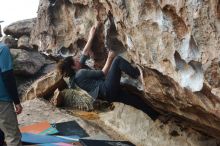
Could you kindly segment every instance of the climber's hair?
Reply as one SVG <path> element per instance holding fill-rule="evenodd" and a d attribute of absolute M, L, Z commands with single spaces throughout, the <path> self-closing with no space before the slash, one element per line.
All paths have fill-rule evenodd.
<path fill-rule="evenodd" d="M 74 58 L 73 60 L 72 56 L 70 56 L 58 62 L 57 67 L 58 72 L 64 77 L 69 77 L 75 74 L 75 71 L 71 68 L 74 64 Z"/>

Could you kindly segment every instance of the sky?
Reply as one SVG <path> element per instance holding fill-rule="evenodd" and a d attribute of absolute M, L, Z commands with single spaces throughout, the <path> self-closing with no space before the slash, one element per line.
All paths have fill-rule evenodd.
<path fill-rule="evenodd" d="M 2 28 L 10 24 L 19 20 L 27 19 L 37 17 L 37 12 L 39 1 L 40 0 L 0 0 L 0 21 L 4 21 L 5 22 L 1 23 L 0 24 Z"/>

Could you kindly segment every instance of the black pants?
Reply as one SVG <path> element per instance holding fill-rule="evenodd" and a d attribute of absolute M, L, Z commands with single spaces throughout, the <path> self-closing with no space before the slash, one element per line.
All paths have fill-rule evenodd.
<path fill-rule="evenodd" d="M 121 102 L 134 107 L 141 110 L 150 116 L 153 120 L 156 119 L 159 114 L 158 112 L 157 112 L 148 105 L 139 97 L 135 95 L 130 94 L 127 92 L 121 89 L 120 82 L 122 72 L 124 72 L 133 78 L 138 78 L 138 77 L 140 74 L 139 70 L 136 68 L 132 67 L 130 63 L 126 60 L 119 56 L 118 56 L 114 59 L 108 74 L 103 84 L 100 88 L 100 97 L 104 97 L 105 99 L 106 100 L 110 102 Z"/>
<path fill-rule="evenodd" d="M 136 68 L 132 67 L 130 63 L 126 60 L 119 56 L 117 56 L 113 61 L 109 71 L 106 78 L 104 82 L 101 86 L 100 88 L 100 92 L 101 96 L 106 98 L 108 101 L 115 100 L 114 98 L 115 98 L 119 95 L 120 91 L 120 81 L 122 72 L 124 72 L 133 78 L 138 78 L 138 77 L 140 74 L 139 70 Z"/>
<path fill-rule="evenodd" d="M 2 146 L 4 143 L 4 134 L 1 130 L 0 128 L 0 146 Z"/>
<path fill-rule="evenodd" d="M 115 99 L 115 102 L 120 102 L 130 106 L 135 107 L 135 108 L 140 110 L 147 114 L 152 120 L 156 120 L 159 115 L 160 115 L 159 112 L 158 112 L 152 108 L 150 104 L 146 102 L 138 96 L 134 94 L 127 92 L 129 91 L 123 90 L 121 88 L 119 96 Z"/>

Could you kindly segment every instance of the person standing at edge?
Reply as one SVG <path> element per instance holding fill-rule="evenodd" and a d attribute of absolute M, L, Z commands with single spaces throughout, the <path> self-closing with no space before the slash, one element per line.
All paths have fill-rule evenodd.
<path fill-rule="evenodd" d="M 22 146 L 21 141 L 21 135 L 20 131 L 18 127 L 17 115 L 15 114 L 20 114 L 22 111 L 22 107 L 20 103 L 20 101 L 18 97 L 18 93 L 16 85 L 16 83 L 13 72 L 13 68 L 11 55 L 9 49 L 6 44 L 0 43 L 0 128 L 3 132 L 5 137 L 6 144 L 9 146 Z"/>

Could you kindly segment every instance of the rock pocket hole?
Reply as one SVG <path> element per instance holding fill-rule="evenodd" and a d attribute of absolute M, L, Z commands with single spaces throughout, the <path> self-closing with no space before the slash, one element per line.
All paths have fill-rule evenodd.
<path fill-rule="evenodd" d="M 108 18 L 105 23 L 104 27 L 105 33 L 105 47 L 111 50 L 113 50 L 117 52 L 124 52 L 126 50 L 122 42 L 117 38 L 118 34 L 115 24 L 113 16 L 110 11 L 109 13 L 108 11 Z"/>
<path fill-rule="evenodd" d="M 74 4 L 76 8 L 75 11 L 75 18 L 78 19 L 76 18 L 80 18 L 84 16 L 85 16 L 85 14 L 88 10 L 88 6 L 86 6 L 82 4 Z"/>
<path fill-rule="evenodd" d="M 38 50 L 39 46 L 35 44 L 32 45 L 32 46 L 34 50 Z"/>
<path fill-rule="evenodd" d="M 177 131 L 173 130 L 170 134 L 170 135 L 176 137 L 181 135 L 177 132 Z"/>
<path fill-rule="evenodd" d="M 61 47 L 58 51 L 58 54 L 62 56 L 63 57 L 74 56 L 76 54 L 76 50 L 74 48 L 72 44 L 71 43 L 69 47 L 63 47 L 65 46 Z"/>
<path fill-rule="evenodd" d="M 81 51 L 83 49 L 86 44 L 86 40 L 84 39 L 78 39 L 76 43 L 77 45 L 77 49 L 78 47 Z"/>
<path fill-rule="evenodd" d="M 62 56 L 67 56 L 69 52 L 68 48 L 63 47 L 59 50 L 59 54 Z"/>
<path fill-rule="evenodd" d="M 174 55 L 176 66 L 177 72 L 179 70 L 183 70 L 185 65 L 186 64 L 184 60 L 182 60 L 180 54 L 176 51 L 174 54 Z"/>
<path fill-rule="evenodd" d="M 217 18 L 220 19 L 220 0 L 218 0 L 217 9 Z"/>
<path fill-rule="evenodd" d="M 187 62 L 190 62 L 191 60 L 198 61 L 200 57 L 200 53 L 197 45 L 193 37 L 194 36 L 192 36 L 189 34 L 187 34 L 183 40 L 182 41 L 182 42 L 179 52 L 182 58 L 183 59 Z"/>
<path fill-rule="evenodd" d="M 174 6 L 168 5 L 166 5 L 162 10 L 165 15 L 168 19 L 169 20 L 172 22 L 173 26 L 173 28 L 176 34 L 179 39 L 183 38 L 186 34 L 188 30 L 186 25 L 182 18 L 180 17 L 176 14 L 176 10 Z"/>
<path fill-rule="evenodd" d="M 196 91 L 200 91 L 202 89 L 203 85 L 203 83 L 204 77 L 201 63 L 196 61 L 191 61 L 187 64 L 183 59 L 182 60 L 178 52 L 176 51 L 174 55 L 176 65 L 176 69 L 180 76 L 180 81 L 179 81 L 181 86 L 189 89 L 194 92 Z"/>
<path fill-rule="evenodd" d="M 191 60 L 197 60 L 198 59 L 200 55 L 198 47 L 193 37 L 194 36 L 191 36 L 189 44 L 189 57 L 193 59 Z"/>

